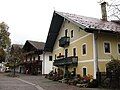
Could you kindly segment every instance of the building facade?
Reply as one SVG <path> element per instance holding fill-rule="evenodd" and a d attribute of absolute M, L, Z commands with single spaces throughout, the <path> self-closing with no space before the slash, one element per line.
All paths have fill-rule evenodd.
<path fill-rule="evenodd" d="M 35 41 L 27 40 L 23 47 L 23 51 L 25 59 L 23 61 L 21 69 L 23 71 L 20 73 L 31 74 L 33 75 L 42 74 L 42 69 L 43 61 L 43 57 L 44 43 L 43 42 L 39 42 Z"/>
<path fill-rule="evenodd" d="M 120 25 L 116 23 L 109 21 L 102 20 L 78 15 L 55 11 L 53 15 L 47 39 L 45 47 L 45 50 L 48 51 L 52 52 L 53 68 L 55 70 L 61 69 L 65 73 L 68 69 L 71 73 L 73 70 L 76 74 L 80 74 L 82 76 L 88 75 L 89 74 L 96 78 L 96 74 L 98 71 L 103 72 L 107 71 L 106 70 L 106 66 L 105 68 L 106 63 L 110 61 L 112 57 L 120 59 L 120 34 L 119 36 L 120 29 Z"/>

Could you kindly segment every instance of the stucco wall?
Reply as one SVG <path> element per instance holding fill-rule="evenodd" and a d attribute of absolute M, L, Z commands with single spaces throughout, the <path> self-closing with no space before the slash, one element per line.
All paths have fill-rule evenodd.
<path fill-rule="evenodd" d="M 51 53 L 47 52 L 43 55 L 43 63 L 42 70 L 43 68 L 42 73 L 43 74 L 49 74 L 50 72 L 51 70 L 52 72 L 53 65 L 53 61 L 49 61 L 49 56 L 51 56 Z"/>
<path fill-rule="evenodd" d="M 53 55 L 53 59 L 55 59 L 55 53 L 57 57 L 58 56 L 60 52 L 63 56 L 64 54 L 64 50 L 67 49 L 68 49 L 68 56 L 73 56 L 73 48 L 76 48 L 77 52 L 76 53 L 79 58 L 79 60 L 86 60 L 93 59 L 93 47 L 92 49 L 93 45 L 93 40 L 92 42 L 93 38 L 93 35 L 90 33 L 88 33 L 82 30 L 77 26 L 74 24 L 70 22 L 68 23 L 67 19 L 63 24 L 60 31 L 55 43 L 53 50 L 53 54 L 51 55 Z M 64 33 L 67 28 L 68 30 L 68 35 L 70 38 L 70 44 L 69 46 L 65 48 L 59 47 L 59 39 L 65 35 Z M 84 57 L 81 52 L 82 51 L 81 49 L 83 44 L 86 44 L 87 46 L 87 53 Z M 71 30 L 75 31 L 74 32 L 73 38 L 70 37 L 71 33 Z"/>
<path fill-rule="evenodd" d="M 98 41 L 97 39 L 98 45 L 98 57 L 101 61 L 102 59 L 105 60 L 109 59 L 107 60 L 111 59 L 111 55 L 112 56 L 115 58 L 119 58 L 120 60 L 120 53 L 119 55 L 117 50 L 119 49 L 117 47 L 119 41 L 120 43 L 120 40 L 118 36 L 117 35 L 107 34 L 99 34 L 98 37 Z M 109 54 L 105 54 L 104 51 L 104 43 L 105 41 L 110 42 L 111 48 L 111 53 Z"/>
<path fill-rule="evenodd" d="M 76 53 L 78 57 L 78 66 L 76 67 L 69 67 L 69 71 L 73 71 L 74 68 L 76 68 L 76 73 L 82 75 L 83 75 L 82 70 L 83 67 L 86 67 L 87 69 L 87 74 L 89 74 L 93 75 L 94 72 L 93 65 L 94 67 L 93 63 L 94 65 L 93 60 L 93 35 L 92 33 L 88 33 L 81 29 L 76 25 L 70 22 L 69 23 L 66 19 L 66 22 L 65 20 L 59 32 L 59 34 L 56 40 L 53 50 L 52 54 L 53 56 L 53 60 L 55 60 L 55 55 L 58 56 L 59 56 L 59 52 L 60 53 L 63 55 L 65 55 L 64 52 L 65 54 L 65 49 L 68 49 L 68 57 L 71 56 L 73 56 L 73 48 L 76 48 Z M 70 38 L 70 44 L 69 46 L 65 48 L 59 47 L 59 39 L 64 36 L 66 35 L 64 34 L 66 29 L 68 29 L 68 35 Z M 87 45 L 87 54 L 85 55 L 82 54 L 82 45 L 85 44 Z M 75 31 L 74 32 L 73 38 L 71 38 L 71 30 Z"/>

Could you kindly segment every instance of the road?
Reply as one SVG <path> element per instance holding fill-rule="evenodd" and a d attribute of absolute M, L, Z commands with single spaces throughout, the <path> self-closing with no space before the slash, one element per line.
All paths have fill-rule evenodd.
<path fill-rule="evenodd" d="M 14 78 L 6 76 L 0 74 L 0 90 L 39 90 L 34 86 L 36 85 L 32 85 L 25 82 L 17 79 L 18 78 Z"/>
<path fill-rule="evenodd" d="M 106 90 L 108 89 L 93 88 L 81 88 L 71 85 L 66 84 L 64 83 L 60 83 L 55 81 L 49 80 L 45 78 L 43 77 L 45 76 L 33 76 L 29 75 L 19 74 L 19 79 L 17 76 L 16 78 L 5 76 L 6 75 L 2 73 L 2 75 L 0 72 L 0 90 Z M 108 90 L 110 90 L 109 88 Z"/>

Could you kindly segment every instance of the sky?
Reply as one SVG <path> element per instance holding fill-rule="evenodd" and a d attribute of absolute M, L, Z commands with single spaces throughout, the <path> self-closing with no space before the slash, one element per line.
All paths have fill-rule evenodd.
<path fill-rule="evenodd" d="M 101 13 L 100 4 L 97 2 L 100 0 L 0 0 L 0 22 L 4 21 L 9 26 L 9 30 L 7 30 L 11 33 L 10 36 L 12 44 L 24 44 L 26 40 L 30 40 L 44 42 L 46 41 L 50 25 L 52 18 L 52 17 L 54 10 L 62 12 L 74 13 L 75 14 L 91 17 L 98 18 L 100 19 L 101 17 Z"/>

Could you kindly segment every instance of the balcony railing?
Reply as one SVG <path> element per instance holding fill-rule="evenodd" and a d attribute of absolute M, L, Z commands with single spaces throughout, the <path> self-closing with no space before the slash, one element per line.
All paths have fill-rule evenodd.
<path fill-rule="evenodd" d="M 70 41 L 70 37 L 63 36 L 65 37 L 61 37 L 61 39 L 59 41 L 59 46 L 61 47 L 65 47 L 69 46 Z"/>
<path fill-rule="evenodd" d="M 54 60 L 53 65 L 56 66 L 61 66 L 68 65 L 77 66 L 78 64 L 78 57 L 76 56 L 72 56 L 70 57 L 62 58 Z"/>

